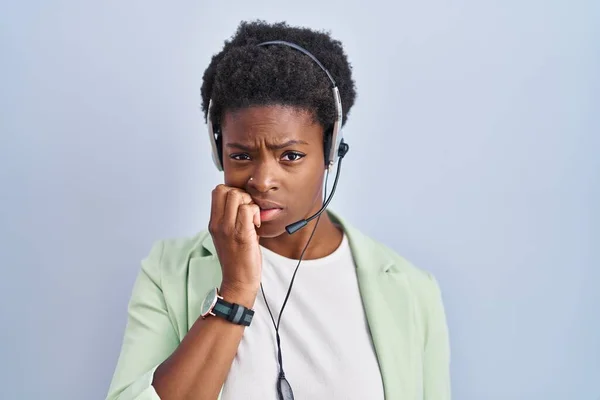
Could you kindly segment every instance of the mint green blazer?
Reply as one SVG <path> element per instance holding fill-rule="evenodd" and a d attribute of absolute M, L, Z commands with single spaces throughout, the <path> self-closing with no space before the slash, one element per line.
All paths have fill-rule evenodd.
<path fill-rule="evenodd" d="M 366 236 L 332 212 L 328 212 L 333 221 L 341 226 L 347 235 L 356 266 L 356 272 L 363 304 L 380 368 L 386 400 L 447 400 L 451 399 L 450 376 L 450 347 L 445 312 L 438 283 L 432 275 L 416 267 L 387 247 Z M 157 242 L 143 261 L 128 306 L 128 319 L 121 351 L 108 394 L 106 399 L 135 400 L 155 400 L 160 399 L 151 384 L 154 371 L 175 349 L 199 316 L 201 303 L 209 288 L 221 286 L 221 270 L 211 235 L 205 231 L 191 238 Z"/>

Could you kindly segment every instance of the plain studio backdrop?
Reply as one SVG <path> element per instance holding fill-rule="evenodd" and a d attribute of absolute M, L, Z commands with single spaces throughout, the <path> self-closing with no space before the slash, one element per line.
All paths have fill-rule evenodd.
<path fill-rule="evenodd" d="M 451 335 L 453 395 L 456 400 L 597 400 L 600 396 L 600 45 L 600 4 L 596 1 L 368 1 L 235 2 L 114 1 L 4 1 L 0 7 L 0 177 L 1 183 L 0 232 L 2 276 L 0 280 L 0 399 L 104 399 L 119 353 L 133 281 L 153 242 L 161 238 L 186 236 L 207 228 L 211 191 L 223 177 L 211 164 L 206 129 L 199 107 L 202 75 L 212 56 L 234 32 L 240 20 L 257 18 L 329 30 L 343 42 L 353 67 L 359 95 L 344 132 L 350 148 L 332 207 L 356 226 L 438 277 L 443 292 Z"/>

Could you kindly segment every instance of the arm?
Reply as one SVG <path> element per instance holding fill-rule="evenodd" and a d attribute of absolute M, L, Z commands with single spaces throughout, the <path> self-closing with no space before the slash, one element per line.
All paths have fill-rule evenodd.
<path fill-rule="evenodd" d="M 245 328 L 217 317 L 210 317 L 205 320 L 200 317 L 193 325 L 175 352 L 157 368 L 152 385 L 163 400 L 194 399 L 217 399 L 235 356 Z M 209 231 L 213 239 L 221 267 L 223 280 L 220 294 L 226 301 L 243 305 L 247 308 L 252 308 L 260 285 L 262 258 L 259 245 L 259 238 L 256 230 L 260 225 L 260 208 L 254 204 L 250 195 L 241 189 L 218 184 L 212 193 L 211 216 L 209 223 Z"/>
<path fill-rule="evenodd" d="M 428 312 L 424 354 L 424 400 L 451 400 L 450 368 L 450 350 L 449 337 L 445 313 L 440 288 L 435 278 L 430 274 L 431 286 L 427 302 L 428 304 Z"/>
<path fill-rule="evenodd" d="M 160 243 L 154 246 L 146 259 L 142 261 L 142 267 L 136 279 L 128 307 L 128 319 L 120 354 L 106 400 L 159 400 L 158 396 L 151 384 L 154 372 L 157 366 L 175 350 L 179 341 L 175 330 L 169 318 L 164 297 L 160 288 L 159 267 L 164 245 Z"/>
<path fill-rule="evenodd" d="M 224 383 L 242 338 L 245 327 L 233 324 L 221 318 L 215 317 L 210 317 L 206 319 L 199 318 L 194 324 L 177 349 L 170 357 L 157 368 L 154 374 L 153 386 L 162 400 L 191 399 L 217 399 Z M 257 293 L 230 290 L 224 287 L 219 293 L 228 301 L 240 304 L 248 308 L 252 308 Z"/>
<path fill-rule="evenodd" d="M 128 319 L 121 352 L 106 400 L 163 400 L 189 398 L 202 399 L 216 399 L 225 380 L 243 333 L 243 327 L 228 322 L 219 318 L 198 319 L 180 344 L 177 333 L 170 320 L 165 301 L 160 285 L 160 261 L 164 245 L 158 244 L 151 250 L 150 254 L 142 263 L 142 268 L 136 280 L 128 309 Z M 223 288 L 222 294 L 226 299 L 251 307 L 255 297 L 244 292 Z"/>

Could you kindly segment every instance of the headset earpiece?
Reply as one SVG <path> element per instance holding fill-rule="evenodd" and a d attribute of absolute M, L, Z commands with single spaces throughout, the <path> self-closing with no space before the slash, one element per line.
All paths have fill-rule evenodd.
<path fill-rule="evenodd" d="M 329 157 L 331 149 L 331 144 L 333 127 L 329 129 L 326 129 L 324 132 L 323 144 L 324 156 L 324 162 L 326 167 L 329 167 Z"/>
<path fill-rule="evenodd" d="M 215 145 L 216 143 L 217 156 L 219 161 L 222 168 L 224 167 L 223 156 L 223 151 L 222 136 L 221 131 L 219 126 L 216 126 Z"/>

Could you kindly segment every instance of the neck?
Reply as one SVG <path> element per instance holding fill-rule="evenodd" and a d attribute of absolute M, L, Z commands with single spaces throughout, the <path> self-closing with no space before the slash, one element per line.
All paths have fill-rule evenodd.
<path fill-rule="evenodd" d="M 342 241 L 343 235 L 342 229 L 333 222 L 325 210 L 321 215 L 318 225 L 309 245 L 304 254 L 303 260 L 317 259 L 327 256 L 337 249 Z M 277 237 L 271 238 L 260 238 L 261 245 L 278 254 L 291 259 L 299 259 L 308 241 L 317 222 L 318 218 L 314 218 L 305 227 L 291 235 L 286 232 Z"/>

